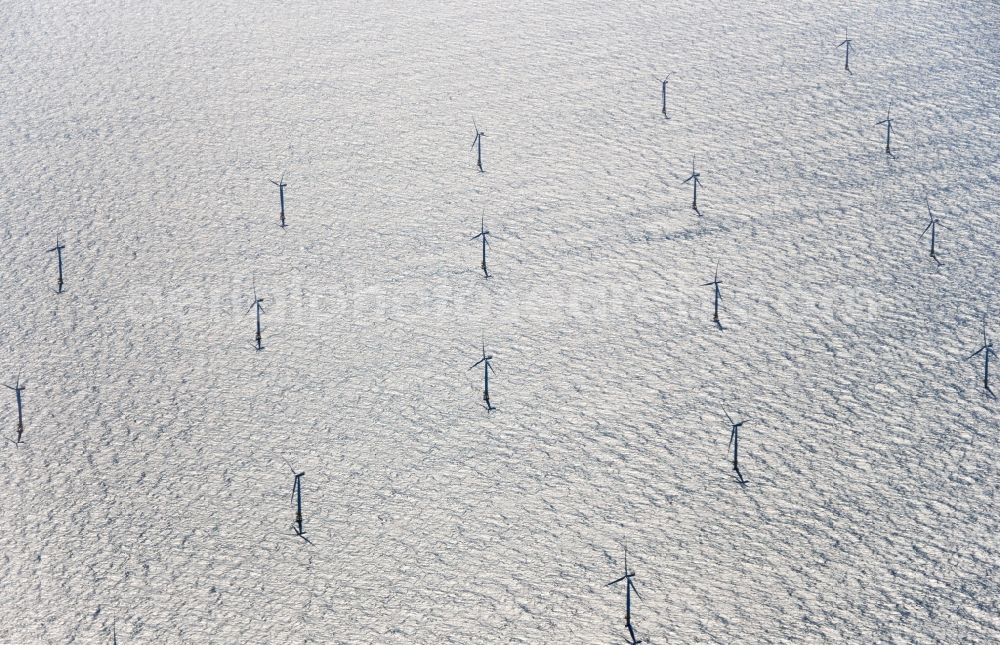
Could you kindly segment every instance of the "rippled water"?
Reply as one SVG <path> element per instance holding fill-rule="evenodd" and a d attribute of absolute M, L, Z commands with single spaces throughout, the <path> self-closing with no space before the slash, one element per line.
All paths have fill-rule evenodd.
<path fill-rule="evenodd" d="M 107 643 L 116 624 L 119 643 L 613 643 L 625 636 L 622 590 L 604 585 L 620 574 L 626 537 L 641 596 L 632 607 L 637 632 L 652 642 L 984 642 L 998 637 L 998 403 L 983 394 L 981 363 L 964 359 L 979 346 L 983 316 L 1000 337 L 998 198 L 1000 77 L 997 15 L 989 3 L 545 3 L 165 2 L 80 2 L 13 3 L 0 9 L 4 204 L 0 214 L 0 378 L 25 381 L 25 445 L 0 448 L 0 643 Z M 288 459 L 304 472 L 305 544 L 292 534 Z M 744 489 L 730 476 L 725 411 L 747 420 L 740 438 Z M 482 341 L 494 355 L 493 415 L 481 408 L 478 360 Z M 927 198 L 941 222 L 938 269 L 921 240 Z M 482 280 L 474 236 L 482 215 L 492 232 L 491 281 Z M 253 352 L 252 284 L 264 300 L 264 352 Z M 711 278 L 717 262 L 722 283 L 722 330 L 711 323 Z M 694 156 L 703 182 L 697 218 L 684 185 Z M 55 235 L 65 243 L 66 293 L 55 295 Z M 886 159 L 879 126 L 891 101 L 896 159 Z M 275 179 L 286 172 L 288 230 L 278 228 Z M 857 47 L 848 76 L 836 47 L 846 27 Z M 17 407 L 0 396 L 0 430 L 12 438 Z M 473 117 L 485 132 L 483 175 L 475 170 Z M 661 116 L 659 77 L 671 70 L 669 122 Z"/>

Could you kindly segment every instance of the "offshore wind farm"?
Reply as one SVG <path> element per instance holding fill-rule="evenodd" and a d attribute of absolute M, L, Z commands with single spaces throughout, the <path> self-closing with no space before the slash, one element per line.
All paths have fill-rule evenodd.
<path fill-rule="evenodd" d="M 144 3 L 11 1 L 0 10 L 4 30 L 0 239 L 0 525 L 0 643 L 474 643 L 993 642 L 1000 638 L 997 385 L 994 340 L 1000 325 L 999 42 L 995 12 L 983 3 L 695 3 L 346 3 L 170 0 Z"/>

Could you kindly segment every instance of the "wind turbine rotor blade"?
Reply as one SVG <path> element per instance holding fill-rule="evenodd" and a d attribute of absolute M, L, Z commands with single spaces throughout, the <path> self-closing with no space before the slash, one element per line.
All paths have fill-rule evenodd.
<path fill-rule="evenodd" d="M 991 349 L 986 346 L 984 346 L 974 353 L 967 358 L 970 359 L 978 355 L 984 351 L 984 350 Z"/>
<path fill-rule="evenodd" d="M 626 576 L 623 576 L 606 584 L 606 586 L 610 586 L 619 582 L 626 579 Z"/>
<path fill-rule="evenodd" d="M 282 454 L 282 459 L 286 464 L 289 468 L 290 472 L 292 472 L 294 476 L 295 475 L 297 474 L 289 461 Z"/>

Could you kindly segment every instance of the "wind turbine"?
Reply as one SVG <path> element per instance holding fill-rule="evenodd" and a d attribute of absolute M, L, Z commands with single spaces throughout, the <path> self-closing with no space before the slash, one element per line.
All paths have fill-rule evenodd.
<path fill-rule="evenodd" d="M 304 472 L 296 472 L 289 461 L 282 456 L 282 458 L 294 476 L 291 500 L 296 509 L 295 520 L 293 524 L 293 529 L 296 535 L 300 537 L 307 543 L 312 544 L 312 542 L 305 536 L 302 513 L 302 479 L 306 473 Z"/>
<path fill-rule="evenodd" d="M 488 412 L 495 409 L 491 404 L 489 392 L 489 375 L 491 371 L 495 372 L 491 364 L 493 357 L 492 355 L 487 355 L 485 351 L 485 344 L 483 341 L 482 352 L 482 358 L 469 368 L 471 370 L 481 364 L 484 366 L 484 388 L 483 399 Z"/>
<path fill-rule="evenodd" d="M 719 316 L 719 304 L 722 297 L 720 287 L 721 281 L 718 280 L 718 261 L 717 264 L 713 281 L 703 284 L 702 286 L 714 286 L 714 307 L 713 322 L 714 322 L 721 327 Z"/>
<path fill-rule="evenodd" d="M 261 315 L 264 311 L 261 304 L 265 300 L 262 298 L 258 298 L 256 293 L 255 282 L 254 279 L 253 292 L 254 300 L 246 312 L 247 314 L 256 307 L 256 347 L 257 351 L 261 351 L 263 349 L 262 345 L 261 330 Z"/>
<path fill-rule="evenodd" d="M 728 450 L 731 449 L 733 454 L 732 463 L 740 484 L 744 486 L 745 482 L 738 465 L 738 455 L 739 433 L 739 429 L 746 421 L 742 421 L 737 424 L 728 413 L 724 411 L 731 425 L 731 433 Z"/>
<path fill-rule="evenodd" d="M 285 209 L 284 190 L 287 185 L 283 180 L 284 174 L 283 172 L 278 182 L 272 180 L 268 180 L 279 188 L 280 212 L 280 225 L 283 229 L 286 227 L 285 214 Z"/>
<path fill-rule="evenodd" d="M 484 273 L 485 279 L 491 277 L 487 268 L 487 248 L 489 244 L 487 237 L 491 234 L 489 231 L 485 229 L 484 218 L 481 221 L 481 232 L 471 238 L 473 240 L 481 238 L 482 242 L 482 260 L 481 267 Z"/>
<path fill-rule="evenodd" d="M 482 138 L 487 134 L 479 129 L 474 118 L 475 137 L 471 147 L 477 149 L 477 165 L 480 172 L 484 172 L 482 163 L 481 142 Z"/>
<path fill-rule="evenodd" d="M 294 501 L 296 505 L 295 530 L 297 535 L 304 538 L 304 532 L 302 512 L 302 482 L 305 472 L 297 473 L 293 471 L 294 479 L 292 495 Z"/>
<path fill-rule="evenodd" d="M 692 160 L 692 174 L 681 183 L 685 184 L 692 181 L 693 189 L 693 196 L 692 209 L 700 216 L 702 216 L 698 208 L 697 203 L 698 186 L 700 185 L 700 174 L 695 169 L 694 157 Z"/>
<path fill-rule="evenodd" d="M 936 227 L 940 226 L 944 228 L 943 224 L 940 224 L 940 220 L 934 217 L 929 204 L 929 198 L 927 201 L 927 207 L 929 218 L 929 223 L 922 233 L 919 239 L 922 239 L 925 234 L 930 230 L 930 255 L 936 262 L 939 266 L 942 264 L 936 255 L 935 247 L 936 239 Z"/>
<path fill-rule="evenodd" d="M 57 252 L 58 270 L 58 288 L 57 293 L 62 293 L 64 281 L 63 278 L 63 267 L 62 252 L 65 247 L 59 240 L 57 235 L 57 242 L 56 246 L 46 251 L 49 252 Z"/>
<path fill-rule="evenodd" d="M 675 73 L 671 71 L 665 78 L 661 79 L 657 77 L 661 82 L 662 111 L 662 113 L 665 119 L 669 119 L 670 118 L 667 113 L 667 87 L 669 78 Z"/>
<path fill-rule="evenodd" d="M 20 373 L 16 380 L 15 386 L 6 385 L 4 386 L 15 392 L 16 401 L 18 413 L 17 439 L 13 442 L 16 445 L 22 443 L 22 437 L 24 429 L 23 418 L 23 408 L 22 393 L 26 388 L 20 384 Z"/>
<path fill-rule="evenodd" d="M 892 157 L 894 156 L 891 151 L 890 145 L 891 139 L 891 134 L 893 130 L 893 123 L 894 119 L 891 118 L 891 102 L 887 112 L 887 117 L 880 121 L 876 122 L 876 125 L 886 124 L 886 140 L 885 153 Z"/>
<path fill-rule="evenodd" d="M 606 584 L 606 586 L 611 586 L 623 581 L 626 581 L 626 610 L 625 621 L 633 643 L 642 642 L 637 641 L 631 619 L 631 593 L 635 592 L 637 596 L 641 599 L 641 597 L 634 585 L 633 580 L 635 573 L 629 571 L 627 563 L 627 543 L 625 546 L 625 562 L 624 575 Z"/>
<path fill-rule="evenodd" d="M 995 358 L 997 355 L 993 347 L 992 341 L 988 340 L 986 333 L 986 326 L 984 321 L 983 330 L 983 344 L 977 351 L 967 358 L 972 359 L 981 353 L 984 354 L 984 387 L 991 396 L 995 396 L 989 385 L 989 371 L 990 359 L 991 353 Z"/>
<path fill-rule="evenodd" d="M 853 75 L 849 67 L 849 60 L 850 54 L 852 50 L 852 40 L 847 37 L 847 34 L 845 30 L 845 39 L 836 47 L 845 47 L 845 67 L 844 69 Z"/>

